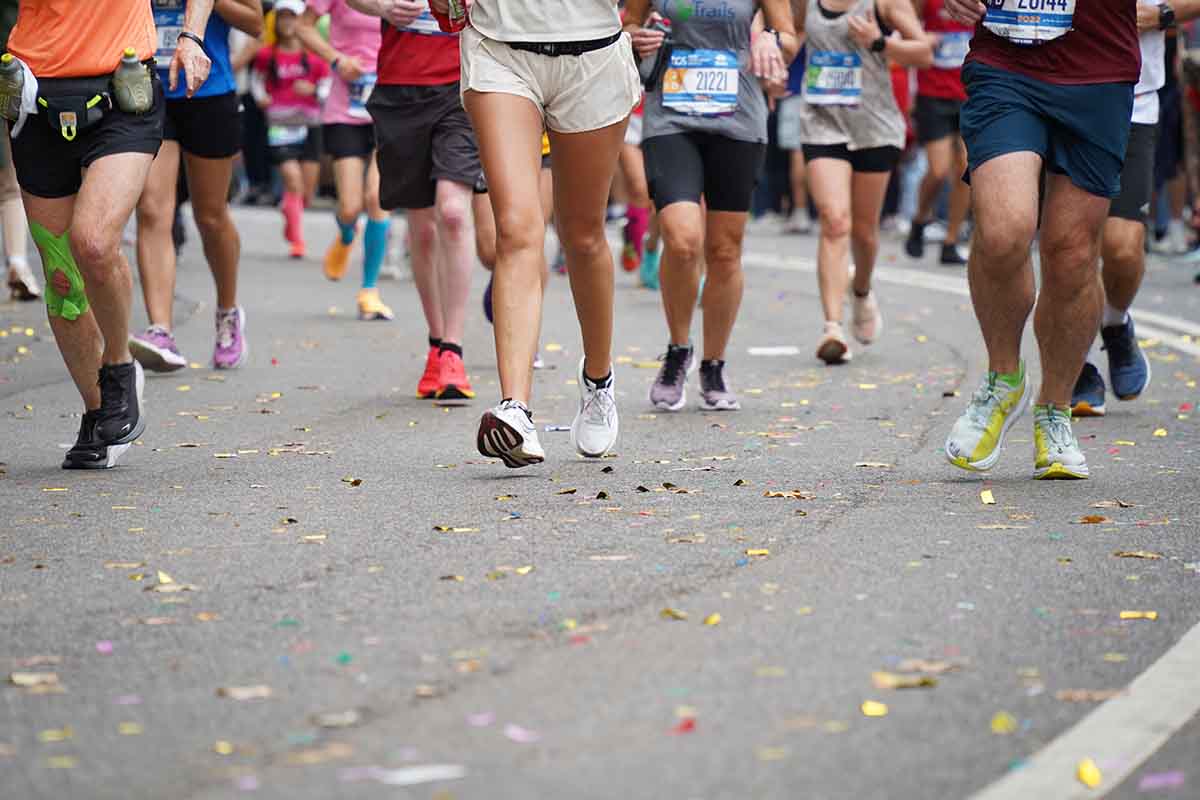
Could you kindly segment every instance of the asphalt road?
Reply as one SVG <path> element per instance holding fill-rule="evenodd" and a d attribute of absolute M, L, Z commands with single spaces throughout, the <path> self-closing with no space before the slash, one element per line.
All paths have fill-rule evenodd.
<path fill-rule="evenodd" d="M 315 262 L 286 261 L 274 213 L 240 210 L 250 362 L 236 373 L 210 371 L 213 293 L 195 241 L 186 250 L 179 277 L 179 339 L 194 368 L 147 381 L 149 428 L 115 471 L 82 474 L 57 468 L 80 411 L 38 304 L 0 306 L 0 642 L 0 797 L 9 798 L 515 798 L 965 798 L 1028 763 L 1101 702 L 1066 690 L 1122 690 L 1200 623 L 1200 443 L 1197 345 L 1150 344 L 1155 378 L 1145 397 L 1078 426 L 1094 477 L 1085 483 L 1032 482 L 1032 421 L 1021 422 L 995 472 L 981 478 L 946 465 L 940 444 L 982 372 L 982 347 L 971 312 L 950 270 L 908 263 L 888 241 L 879 285 L 887 336 L 844 368 L 824 369 L 810 355 L 820 328 L 810 237 L 779 237 L 765 224 L 751 232 L 746 301 L 728 360 L 745 409 L 738 414 L 652 413 L 645 398 L 666 335 L 656 296 L 619 275 L 616 350 L 622 434 L 615 456 L 598 463 L 576 459 L 563 432 L 543 433 L 547 464 L 515 473 L 474 453 L 476 417 L 497 395 L 490 332 L 473 299 L 465 358 L 480 398 L 464 408 L 414 400 L 426 335 L 411 282 L 382 284 L 399 317 L 391 324 L 354 320 L 354 282 L 328 285 Z M 1122 781 L 1129 758 L 1100 759 L 1105 782 L 1089 796 L 1200 798 L 1200 722 L 1192 720 Z M 579 339 L 564 278 L 550 286 L 535 409 L 539 425 L 569 425 L 575 406 Z M 1191 268 L 1155 261 L 1138 307 L 1198 324 L 1200 301 Z M 898 690 L 874 687 L 873 671 L 900 671 L 906 658 L 940 662 L 935 686 Z M 12 672 L 56 673 L 58 684 L 40 689 L 11 685 Z M 327 215 L 306 219 L 314 253 L 334 231 Z M 269 697 L 240 700 L 221 690 L 269 686 Z M 795 345 L 799 355 L 751 355 L 751 349 Z M 1119 620 L 1122 610 L 1156 610 L 1157 620 Z M 865 716 L 864 701 L 886 704 L 886 716 Z M 1118 558 L 1113 552 L 1142 550 L 1162 558 Z"/>

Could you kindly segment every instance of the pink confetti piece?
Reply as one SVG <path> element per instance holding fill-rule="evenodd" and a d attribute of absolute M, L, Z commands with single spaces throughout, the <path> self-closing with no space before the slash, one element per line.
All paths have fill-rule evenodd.
<path fill-rule="evenodd" d="M 112 642 L 108 640 L 97 641 L 95 647 L 97 652 L 101 654 L 108 655 L 113 652 L 114 646 Z"/>
<path fill-rule="evenodd" d="M 1146 774 L 1142 776 L 1138 784 L 1138 791 L 1151 791 L 1184 787 L 1185 777 L 1183 771 L 1175 770 L 1166 772 Z"/>
<path fill-rule="evenodd" d="M 535 743 L 541 739 L 540 734 L 533 730 L 527 729 L 512 723 L 508 723 L 504 729 L 504 735 L 510 740 L 518 743 L 527 744 Z"/>
<path fill-rule="evenodd" d="M 481 728 L 491 726 L 495 721 L 495 714 L 489 711 L 470 714 L 466 718 L 468 724 L 473 727 Z"/>
<path fill-rule="evenodd" d="M 260 786 L 259 778 L 253 775 L 246 775 L 238 777 L 235 781 L 235 787 L 241 791 L 256 791 Z"/>
<path fill-rule="evenodd" d="M 139 695 L 132 694 L 117 696 L 114 700 L 115 704 L 124 706 L 135 705 L 139 705 L 143 702 Z"/>

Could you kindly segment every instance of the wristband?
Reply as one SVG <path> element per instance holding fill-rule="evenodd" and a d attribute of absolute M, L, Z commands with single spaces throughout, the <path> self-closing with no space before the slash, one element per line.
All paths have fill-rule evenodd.
<path fill-rule="evenodd" d="M 340 61 L 340 57 L 334 58 L 330 64 L 331 70 L 336 73 Z"/>
<path fill-rule="evenodd" d="M 881 34 L 878 38 L 871 43 L 870 48 L 871 52 L 881 53 L 886 49 L 887 37 Z"/>
<path fill-rule="evenodd" d="M 192 41 L 196 44 L 207 53 L 203 39 L 195 34 L 188 31 L 180 31 L 178 38 L 181 39 L 187 39 Z"/>

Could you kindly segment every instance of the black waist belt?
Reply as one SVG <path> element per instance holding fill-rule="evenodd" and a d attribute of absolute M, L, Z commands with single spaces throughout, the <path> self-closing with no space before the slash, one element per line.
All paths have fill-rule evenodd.
<path fill-rule="evenodd" d="M 568 56 L 578 56 L 608 47 L 617 41 L 622 34 L 618 32 L 608 37 L 593 40 L 562 42 L 505 42 L 510 47 L 516 50 L 534 53 L 550 57 Z"/>
<path fill-rule="evenodd" d="M 97 77 L 79 78 L 38 78 L 38 93 L 45 97 L 71 96 L 105 94 L 111 92 L 111 74 Z"/>

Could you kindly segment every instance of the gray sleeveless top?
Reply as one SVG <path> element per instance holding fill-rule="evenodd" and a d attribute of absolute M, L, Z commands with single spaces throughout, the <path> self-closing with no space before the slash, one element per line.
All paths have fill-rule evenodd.
<path fill-rule="evenodd" d="M 886 58 L 881 54 L 859 47 L 849 35 L 848 17 L 853 14 L 864 14 L 873 7 L 875 0 L 858 0 L 845 12 L 830 20 L 822 10 L 818 0 L 808 0 L 805 26 L 807 59 L 803 94 L 806 101 L 801 126 L 801 139 L 804 144 L 817 145 L 846 144 L 851 151 L 886 146 L 903 148 L 905 141 L 905 122 L 894 98 L 890 73 Z"/>

